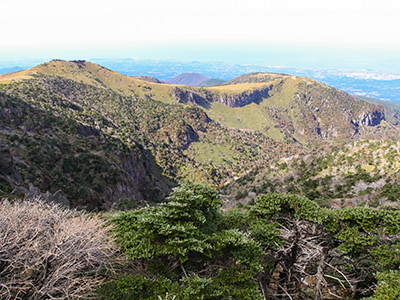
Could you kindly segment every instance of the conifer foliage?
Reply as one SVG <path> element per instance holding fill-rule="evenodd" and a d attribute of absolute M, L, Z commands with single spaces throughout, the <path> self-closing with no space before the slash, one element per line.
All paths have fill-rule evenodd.
<path fill-rule="evenodd" d="M 134 274 L 128 274 L 102 287 L 102 295 L 107 299 L 280 299 L 360 299 L 373 296 L 377 279 L 379 280 L 376 297 L 370 299 L 381 299 L 385 292 L 383 278 L 396 273 L 400 266 L 399 246 L 400 226 L 400 211 L 393 208 L 372 209 L 359 207 L 336 210 L 322 208 L 307 198 L 295 195 L 271 194 L 259 196 L 252 204 L 224 211 L 220 209 L 221 203 L 217 192 L 204 186 L 187 184 L 175 189 L 168 202 L 156 207 L 148 207 L 125 213 L 113 219 L 116 236 L 123 250 L 139 267 Z M 391 294 L 397 293 L 397 287 L 390 282 Z"/>
<path fill-rule="evenodd" d="M 220 207 L 222 203 L 217 192 L 204 186 L 187 184 L 175 189 L 169 198 L 169 202 L 165 203 L 158 207 L 149 207 L 126 213 L 114 219 L 115 227 L 118 238 L 124 252 L 132 259 L 145 260 L 145 269 L 142 276 L 131 277 L 110 285 L 107 290 L 114 290 L 111 299 L 156 299 L 157 296 L 164 297 L 167 292 L 171 295 L 176 295 L 177 299 L 226 299 L 230 297 L 234 299 L 262 299 L 257 284 L 252 279 L 262 268 L 262 252 L 261 245 L 255 241 L 242 230 L 228 226 Z M 124 287 L 119 295 L 115 291 L 121 283 Z M 130 281 L 131 288 L 127 288 L 126 282 Z"/>

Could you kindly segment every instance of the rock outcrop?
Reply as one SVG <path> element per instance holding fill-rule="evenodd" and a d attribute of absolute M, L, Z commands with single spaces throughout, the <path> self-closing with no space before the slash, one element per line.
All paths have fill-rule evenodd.
<path fill-rule="evenodd" d="M 195 103 L 201 106 L 206 107 L 213 102 L 218 102 L 232 108 L 237 107 L 242 107 L 249 104 L 254 103 L 260 103 L 264 99 L 270 97 L 269 93 L 273 86 L 269 85 L 262 88 L 249 90 L 236 94 L 232 93 L 223 93 L 219 92 L 213 93 L 209 91 L 204 90 L 200 90 L 177 87 L 171 91 L 171 95 L 174 100 L 179 103 Z"/>
<path fill-rule="evenodd" d="M 374 110 L 366 111 L 362 112 L 359 116 L 356 124 L 359 124 L 359 126 L 375 126 L 380 124 L 382 120 L 385 120 L 384 108 L 380 105 L 376 105 Z"/>
<path fill-rule="evenodd" d="M 177 133 L 178 135 L 177 137 L 179 141 L 181 150 L 184 150 L 188 148 L 190 144 L 190 143 L 195 142 L 199 140 L 199 136 L 189 124 L 185 124 L 185 126 L 183 126 L 183 129 Z"/>
<path fill-rule="evenodd" d="M 210 92 L 203 90 L 199 90 L 184 88 L 177 87 L 173 89 L 172 88 L 171 95 L 172 99 L 178 103 L 194 103 L 203 107 L 208 107 L 210 102 L 213 102 L 213 94 Z"/>
<path fill-rule="evenodd" d="M 221 103 L 231 108 L 236 107 L 241 107 L 253 103 L 259 104 L 263 99 L 269 97 L 269 92 L 272 88 L 272 85 L 261 89 L 253 90 L 246 91 L 239 94 L 220 94 L 213 97 L 213 101 Z"/>

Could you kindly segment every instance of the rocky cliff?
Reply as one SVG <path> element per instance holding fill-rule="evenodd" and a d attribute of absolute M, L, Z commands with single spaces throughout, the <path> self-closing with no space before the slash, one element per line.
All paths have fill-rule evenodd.
<path fill-rule="evenodd" d="M 363 111 L 358 117 L 358 121 L 354 122 L 355 125 L 359 127 L 362 126 L 375 126 L 380 125 L 381 121 L 385 120 L 385 115 L 383 106 L 379 105 L 375 105 L 371 110 L 367 111 Z"/>
<path fill-rule="evenodd" d="M 305 83 L 301 83 L 296 94 L 296 102 L 297 108 L 302 114 L 308 128 L 322 138 L 343 137 L 351 137 L 364 131 L 369 127 L 377 126 L 385 119 L 384 108 L 380 105 L 376 105 L 362 101 L 342 91 L 314 82 L 309 82 Z M 312 132 L 307 133 L 312 136 Z"/>
<path fill-rule="evenodd" d="M 207 89 L 184 87 L 175 87 L 171 92 L 172 99 L 178 103 L 193 103 L 199 105 L 207 110 L 212 109 L 212 103 L 216 102 L 225 105 L 228 109 L 218 111 L 220 120 L 228 119 L 233 120 L 237 119 L 237 126 L 241 126 L 242 119 L 246 119 L 247 126 L 251 127 L 255 120 L 263 123 L 264 133 L 275 132 L 275 137 L 277 131 L 289 141 L 292 140 L 305 141 L 313 143 L 319 139 L 342 138 L 350 138 L 365 131 L 369 127 L 378 126 L 385 118 L 383 107 L 379 105 L 371 104 L 356 98 L 344 92 L 321 84 L 312 80 L 280 74 L 270 74 L 256 73 L 241 76 L 230 82 L 235 83 L 228 88 L 224 86 L 214 89 Z M 254 116 L 242 113 L 238 110 L 230 112 L 229 108 L 241 108 L 252 103 L 261 104 L 250 111 Z M 228 114 L 236 114 L 236 119 Z M 263 80 L 270 81 L 263 84 Z"/>
<path fill-rule="evenodd" d="M 203 107 L 207 107 L 210 103 L 214 102 L 218 102 L 232 108 L 237 107 L 242 107 L 249 104 L 254 103 L 258 104 L 264 99 L 270 97 L 269 93 L 273 86 L 272 84 L 259 89 L 251 89 L 244 91 L 240 93 L 234 93 L 212 92 L 207 90 L 201 89 L 194 89 L 183 87 L 178 87 L 174 88 L 171 92 L 171 96 L 173 100 L 179 103 L 194 103 L 199 105 Z"/>

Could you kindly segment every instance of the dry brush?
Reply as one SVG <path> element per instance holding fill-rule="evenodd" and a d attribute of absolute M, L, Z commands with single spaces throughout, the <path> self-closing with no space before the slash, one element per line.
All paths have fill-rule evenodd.
<path fill-rule="evenodd" d="M 104 222 L 96 216 L 69 210 L 54 204 L 50 204 L 38 201 L 17 201 L 11 202 L 3 199 L 0 203 L 0 299 L 7 299 L 87 299 L 94 295 L 95 289 L 99 284 L 101 280 L 100 274 L 107 268 L 109 260 L 113 254 L 113 244 L 107 233 L 109 229 Z"/>

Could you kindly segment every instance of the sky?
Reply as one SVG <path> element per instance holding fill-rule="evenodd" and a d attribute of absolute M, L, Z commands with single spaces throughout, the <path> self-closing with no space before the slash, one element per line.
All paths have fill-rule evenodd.
<path fill-rule="evenodd" d="M 178 0 L 114 1 L 88 0 L 2 0 L 0 60 L 39 58 L 83 59 L 106 57 L 156 59 L 214 60 L 244 63 L 281 63 L 298 64 L 304 67 L 326 63 L 327 68 L 331 63 L 341 68 L 352 64 L 359 67 L 370 66 L 377 68 L 400 70 L 400 37 L 400 1 L 384 0 L 338 0 L 332 1 L 310 0 L 206 0 L 198 1 Z"/>

